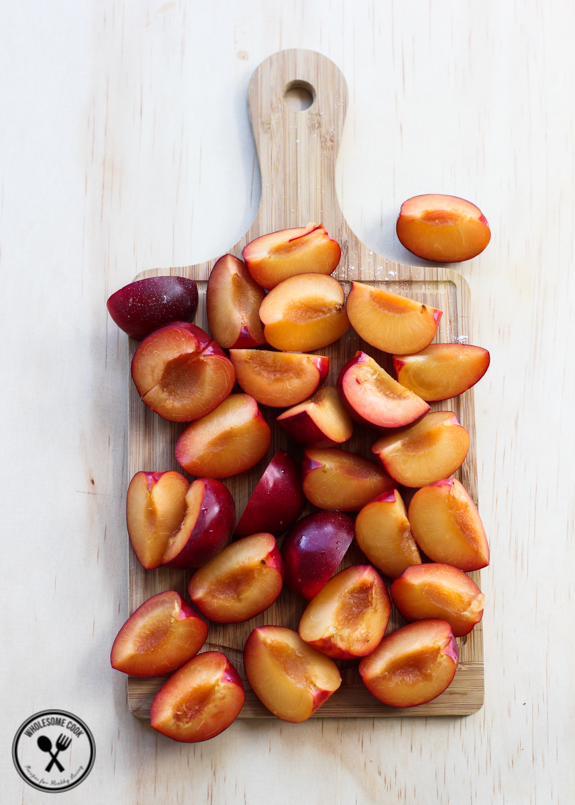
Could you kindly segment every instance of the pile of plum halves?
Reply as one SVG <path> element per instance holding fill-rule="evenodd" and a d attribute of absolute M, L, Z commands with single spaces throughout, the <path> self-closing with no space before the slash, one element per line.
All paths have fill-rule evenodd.
<path fill-rule="evenodd" d="M 470 436 L 451 411 L 431 411 L 429 403 L 455 397 L 474 385 L 488 369 L 490 353 L 480 347 L 456 343 L 432 343 L 442 312 L 413 300 L 361 282 L 353 282 L 346 303 L 343 286 L 332 276 L 340 260 L 340 247 L 319 224 L 261 236 L 244 247 L 242 260 L 228 254 L 217 261 L 208 280 L 206 302 L 210 334 L 191 323 L 199 301 L 195 282 L 181 277 L 155 277 L 135 282 L 110 297 L 107 308 L 118 325 L 141 342 L 132 359 L 132 377 L 143 402 L 164 419 L 187 424 L 176 444 L 176 459 L 193 481 L 178 472 L 141 471 L 132 478 L 127 495 L 127 526 L 132 547 L 143 568 L 171 567 L 195 570 L 188 585 L 191 605 L 173 590 L 149 598 L 125 623 L 112 646 L 112 667 L 139 678 L 170 674 L 151 706 L 151 727 L 177 741 L 194 742 L 217 736 L 235 720 L 245 701 L 241 677 L 225 655 L 214 650 L 199 653 L 207 638 L 209 621 L 222 624 L 245 622 L 270 607 L 285 585 L 308 601 L 297 632 L 280 624 L 255 627 L 244 645 L 246 679 L 259 699 L 276 716 L 292 723 L 306 720 L 341 686 L 341 676 L 334 659 L 357 660 L 364 685 L 382 703 L 400 708 L 426 703 L 441 694 L 453 680 L 458 661 L 457 637 L 468 634 L 482 618 L 484 595 L 466 573 L 488 565 L 489 547 L 477 509 L 463 485 L 452 477 L 467 455 Z M 271 443 L 271 430 L 258 406 L 283 409 L 276 420 L 290 438 L 306 447 L 302 467 L 284 451 L 277 452 L 263 473 L 237 523 L 234 499 L 221 480 L 247 471 L 263 459 Z M 341 339 L 351 326 L 367 344 L 392 355 L 397 381 L 362 350 L 340 369 L 337 387 L 324 386 L 330 359 L 314 353 Z M 341 448 L 357 427 L 376 431 L 372 461 Z M 336 572 L 354 538 L 366 562 Z M 392 602 L 408 624 L 385 636 Z M 298 520 L 308 501 L 316 511 Z M 407 511 L 398 489 L 412 497 Z M 388 592 L 381 575 L 393 580 Z"/>

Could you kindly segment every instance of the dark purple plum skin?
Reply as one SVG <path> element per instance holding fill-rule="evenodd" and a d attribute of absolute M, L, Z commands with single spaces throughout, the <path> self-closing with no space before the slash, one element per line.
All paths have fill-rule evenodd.
<path fill-rule="evenodd" d="M 306 501 L 302 488 L 300 467 L 294 459 L 282 450 L 278 450 L 272 459 L 254 490 L 235 529 L 234 537 L 239 538 L 262 532 L 271 533 L 275 538 L 284 533 L 297 519 L 301 513 Z"/>
<path fill-rule="evenodd" d="M 291 590 L 309 600 L 316 596 L 329 580 L 342 560 L 354 537 L 354 521 L 345 513 L 334 511 L 322 511 L 307 516 L 298 521 L 285 538 L 281 552 L 284 564 L 285 582 Z"/>
<path fill-rule="evenodd" d="M 147 278 L 133 282 L 112 294 L 107 301 L 107 308 L 114 322 L 131 337 L 140 341 L 156 330 L 174 321 L 191 322 L 195 316 L 198 304 L 198 291 L 195 281 L 182 277 L 170 276 L 160 276 Z"/>

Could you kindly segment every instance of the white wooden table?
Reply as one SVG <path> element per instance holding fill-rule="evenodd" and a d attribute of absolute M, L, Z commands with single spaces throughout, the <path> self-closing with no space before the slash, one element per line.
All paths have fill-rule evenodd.
<path fill-rule="evenodd" d="M 91 726 L 97 745 L 97 761 L 87 781 L 61 799 L 81 805 L 170 803 L 347 805 L 369 803 L 552 805 L 572 802 L 575 782 L 575 651 L 573 647 L 575 419 L 574 131 L 572 40 L 575 12 L 571 2 L 436 0 L 432 3 L 357 0 L 227 1 L 94 0 L 86 3 L 21 1 L 0 8 L 1 227 L 2 462 L 2 711 L 0 803 L 32 805 L 50 797 L 27 786 L 16 773 L 10 755 L 13 735 L 25 717 L 51 707 L 73 711 Z M 127 615 L 127 557 L 124 515 L 128 368 L 126 338 L 106 315 L 105 299 L 142 269 L 195 263 L 223 253 L 248 229 L 258 205 L 261 185 L 246 110 L 246 86 L 255 67 L 268 55 L 288 46 L 318 50 L 333 59 L 346 75 L 351 101 L 338 166 L 338 193 L 346 218 L 363 241 L 396 261 L 419 264 L 396 240 L 394 224 L 401 201 L 422 192 L 452 193 L 479 204 L 491 224 L 493 239 L 484 255 L 459 267 L 472 288 L 472 341 L 491 350 L 492 367 L 475 390 L 480 507 L 492 549 L 492 565 L 483 572 L 486 699 L 483 711 L 466 719 L 314 720 L 298 726 L 272 720 L 238 722 L 217 739 L 194 747 L 170 742 L 127 711 L 125 679 L 109 667 L 110 644 Z"/>

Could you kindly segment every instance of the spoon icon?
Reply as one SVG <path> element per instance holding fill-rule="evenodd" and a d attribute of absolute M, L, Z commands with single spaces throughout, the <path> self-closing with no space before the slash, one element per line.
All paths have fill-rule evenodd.
<path fill-rule="evenodd" d="M 56 757 L 59 752 L 52 753 L 52 743 L 50 739 L 44 735 L 40 735 L 37 740 L 37 744 L 41 751 L 49 753 L 52 759 L 48 765 L 45 770 L 48 771 L 54 763 L 62 773 L 64 770 L 63 766 L 59 762 Z"/>

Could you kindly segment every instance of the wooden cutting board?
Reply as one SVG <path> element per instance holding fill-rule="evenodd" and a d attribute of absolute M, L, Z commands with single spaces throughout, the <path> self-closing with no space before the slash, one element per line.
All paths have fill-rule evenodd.
<path fill-rule="evenodd" d="M 345 78 L 333 62 L 316 52 L 295 49 L 278 52 L 259 65 L 249 84 L 249 113 L 261 171 L 262 196 L 258 213 L 246 235 L 228 251 L 240 258 L 243 247 L 255 237 L 278 230 L 320 221 L 343 249 L 336 274 L 348 293 L 351 279 L 363 281 L 410 297 L 443 310 L 436 341 L 468 343 L 470 332 L 468 286 L 459 273 L 447 268 L 414 267 L 389 261 L 364 246 L 346 223 L 338 203 L 335 186 L 335 163 L 344 125 L 348 96 Z M 425 705 L 400 710 L 382 705 L 367 692 L 360 679 L 356 662 L 339 662 L 343 680 L 341 688 L 316 712 L 315 718 L 368 716 L 373 717 L 464 715 L 474 713 L 482 706 L 484 677 L 482 627 L 480 622 L 469 636 L 459 638 L 460 662 L 454 681 L 440 697 Z M 131 380 L 129 384 L 129 478 L 139 470 L 154 471 L 181 470 L 174 457 L 175 443 L 184 426 L 163 420 L 142 403 Z M 251 629 L 264 624 L 286 625 L 296 630 L 306 602 L 285 588 L 273 607 L 247 623 L 228 625 L 211 624 L 204 650 L 221 650 L 229 657 L 244 679 L 247 697 L 239 718 L 273 717 L 252 692 L 245 678 L 242 651 Z M 144 570 L 129 547 L 129 609 L 131 613 L 152 595 L 171 588 L 186 597 L 191 571 L 166 569 Z M 260 476 L 278 448 L 301 460 L 303 451 L 274 423 L 279 409 L 261 409 L 272 430 L 272 445 L 261 463 L 248 473 L 224 481 L 234 497 L 239 518 Z M 476 451 L 473 394 L 472 389 L 454 400 L 432 405 L 433 410 L 452 410 L 471 435 L 471 448 L 463 466 L 456 475 L 477 502 Z M 335 344 L 317 353 L 330 356 L 330 373 L 325 383 L 335 385 L 340 368 L 361 348 L 391 372 L 391 357 L 369 346 L 351 330 Z M 219 253 L 211 261 L 186 267 L 152 270 L 139 274 L 137 278 L 169 274 L 190 277 L 198 282 L 200 301 L 195 323 L 207 330 L 205 292 L 207 279 Z M 165 678 L 142 679 L 128 678 L 128 704 L 135 716 L 149 718 L 151 702 Z M 287 88 L 304 85 L 313 95 L 313 103 L 307 111 L 293 111 L 283 99 Z M 370 449 L 377 436 L 356 426 L 356 434 L 343 448 L 373 459 Z M 393 609 L 388 632 L 404 624 L 402 618 Z M 341 567 L 363 561 L 352 549 Z M 130 340 L 130 357 L 138 344 Z M 480 573 L 469 574 L 478 583 Z"/>

